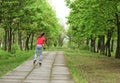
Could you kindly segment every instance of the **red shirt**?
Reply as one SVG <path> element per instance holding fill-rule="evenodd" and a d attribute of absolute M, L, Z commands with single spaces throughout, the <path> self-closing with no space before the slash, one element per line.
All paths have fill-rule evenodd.
<path fill-rule="evenodd" d="M 38 37 L 37 40 L 36 44 L 39 45 L 41 45 L 45 43 L 45 38 L 43 37 Z"/>

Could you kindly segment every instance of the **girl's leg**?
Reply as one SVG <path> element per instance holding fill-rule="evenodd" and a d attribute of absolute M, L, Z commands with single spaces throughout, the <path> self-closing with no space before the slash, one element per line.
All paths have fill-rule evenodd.
<path fill-rule="evenodd" d="M 34 61 L 38 59 L 37 58 L 38 47 L 36 46 L 34 57 Z"/>
<path fill-rule="evenodd" d="M 40 55 L 39 59 L 41 62 L 43 57 L 42 54 L 42 46 L 40 46 Z"/>

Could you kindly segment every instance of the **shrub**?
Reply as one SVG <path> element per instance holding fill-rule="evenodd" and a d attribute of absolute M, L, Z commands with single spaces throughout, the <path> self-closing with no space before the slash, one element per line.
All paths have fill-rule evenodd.
<path fill-rule="evenodd" d="M 14 54 L 15 54 L 17 50 L 20 50 L 19 46 L 17 45 L 19 44 L 13 44 L 12 47 L 11 53 Z"/>
<path fill-rule="evenodd" d="M 9 58 L 11 55 L 12 57 L 11 53 L 1 50 L 0 51 L 0 57 L 1 59 L 5 58 Z"/>

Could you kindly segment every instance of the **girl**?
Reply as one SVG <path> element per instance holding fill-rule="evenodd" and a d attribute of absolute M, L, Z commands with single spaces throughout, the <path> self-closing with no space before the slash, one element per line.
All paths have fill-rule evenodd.
<path fill-rule="evenodd" d="M 39 65 L 43 64 L 42 63 L 42 56 L 43 58 L 42 53 L 42 48 L 44 44 L 45 46 L 45 40 L 46 40 L 44 36 L 45 34 L 43 31 L 40 36 L 38 36 L 36 43 L 36 47 L 35 52 L 33 64 L 35 64 L 35 63 L 37 59 L 37 55 L 39 52 Z"/>

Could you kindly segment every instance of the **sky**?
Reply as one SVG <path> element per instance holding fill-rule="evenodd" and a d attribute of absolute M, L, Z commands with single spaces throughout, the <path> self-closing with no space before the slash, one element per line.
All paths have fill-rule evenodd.
<path fill-rule="evenodd" d="M 57 18 L 59 19 L 60 23 L 64 25 L 66 29 L 68 26 L 66 25 L 67 19 L 66 18 L 69 14 L 69 9 L 66 5 L 65 0 L 48 0 L 50 3 L 52 7 L 56 12 Z"/>

